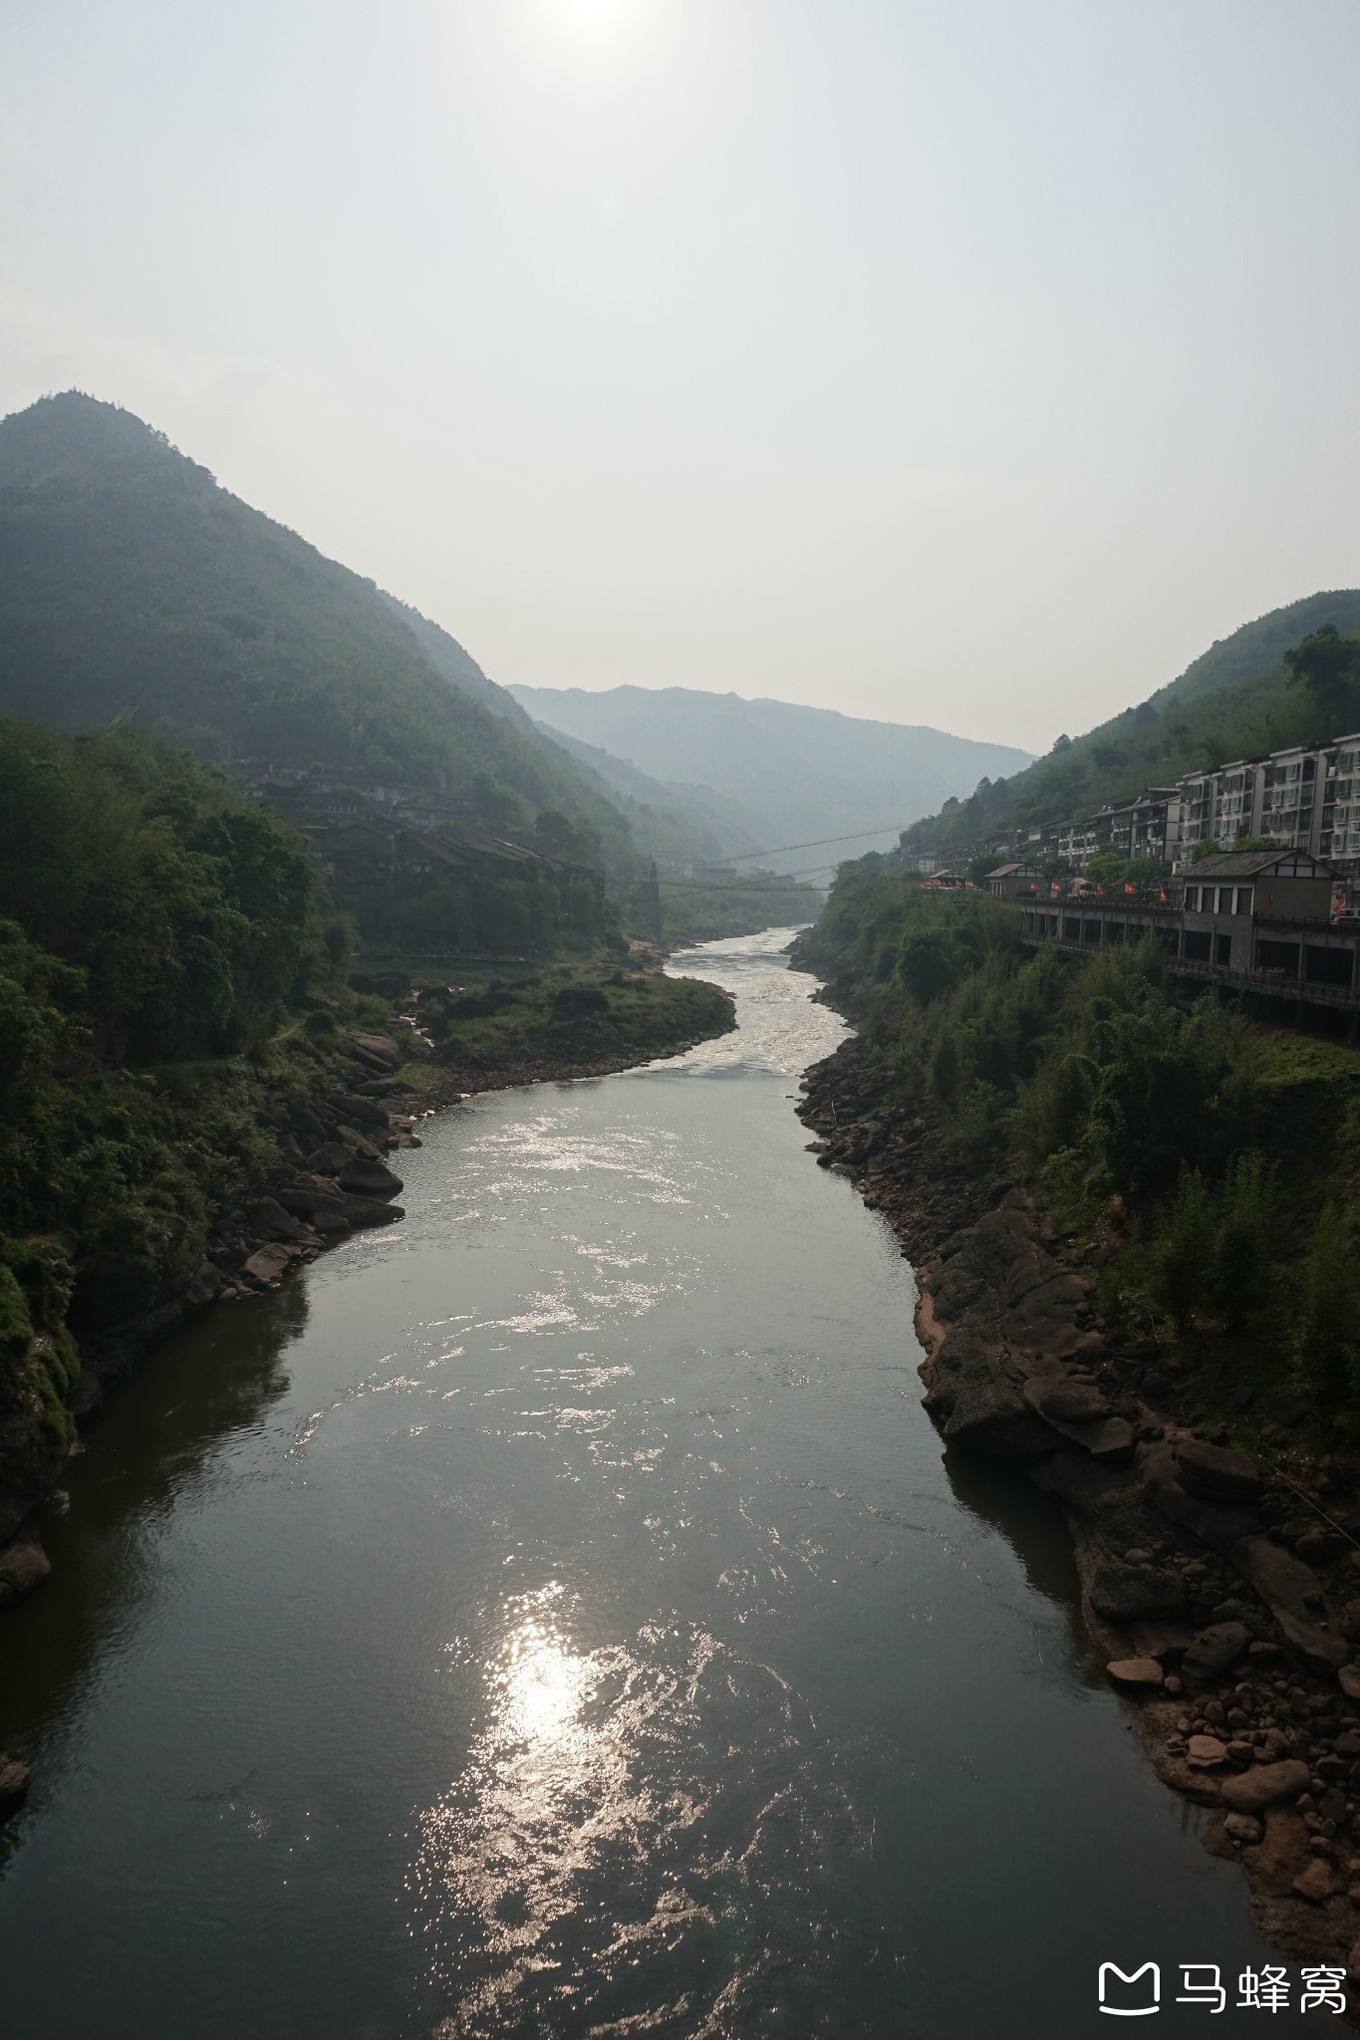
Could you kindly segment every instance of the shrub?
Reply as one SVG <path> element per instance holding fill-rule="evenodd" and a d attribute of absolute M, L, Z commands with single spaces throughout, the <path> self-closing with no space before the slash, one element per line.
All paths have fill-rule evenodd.
<path fill-rule="evenodd" d="M 1194 1311 L 1203 1298 L 1214 1243 L 1214 1211 L 1212 1194 L 1197 1169 L 1184 1168 L 1181 1172 L 1162 1241 L 1155 1279 L 1156 1300 L 1173 1318 L 1179 1330 L 1188 1327 Z"/>
<path fill-rule="evenodd" d="M 1357 1268 L 1356 1245 L 1344 1215 L 1334 1206 L 1327 1206 L 1318 1219 L 1303 1270 L 1295 1343 L 1295 1368 L 1300 1381 L 1326 1415 L 1335 1415 L 1354 1402 L 1360 1385 L 1360 1272 Z"/>

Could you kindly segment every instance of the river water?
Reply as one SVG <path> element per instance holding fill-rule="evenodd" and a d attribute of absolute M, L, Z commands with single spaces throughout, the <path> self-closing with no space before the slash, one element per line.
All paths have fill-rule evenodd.
<path fill-rule="evenodd" d="M 789 930 L 713 944 L 674 962 L 737 993 L 741 1031 L 642 1072 L 482 1097 L 427 1123 L 424 1148 L 404 1156 L 406 1224 L 350 1240 L 280 1295 L 216 1312 L 155 1354 L 96 1426 L 43 1526 L 57 1573 L 0 1625 L 0 1742 L 35 1765 L 31 1804 L 0 1836 L 0 2031 L 7 2040 L 398 2040 L 398 2036 L 819 2035 L 1035 2040 L 1097 2032 L 1096 1966 L 1158 1961 L 1169 2001 L 1183 1962 L 1220 1965 L 1228 1984 L 1260 1960 L 1239 1872 L 1204 1855 L 1188 1812 L 1156 1783 L 1080 1641 L 1064 1539 L 1042 1501 L 1003 1477 L 948 1463 L 919 1402 L 911 1275 L 885 1226 L 808 1156 L 791 1101 L 798 1074 L 844 1031 L 779 955 Z M 1198 2027 L 1209 2011 L 1164 2003 L 1163 2026 Z"/>

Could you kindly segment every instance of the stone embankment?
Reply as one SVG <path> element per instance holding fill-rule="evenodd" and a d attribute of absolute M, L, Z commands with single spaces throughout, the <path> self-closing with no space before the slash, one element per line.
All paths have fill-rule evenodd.
<path fill-rule="evenodd" d="M 846 1175 L 890 1221 L 917 1270 L 925 1403 L 947 1441 L 1016 1467 L 1062 1507 L 1074 1541 L 1086 1627 L 1114 1685 L 1137 1704 L 1140 1725 L 1159 1776 L 1204 1811 L 1205 1847 L 1244 1864 L 1262 1934 L 1297 1958 L 1340 1964 L 1360 1978 L 1360 1509 L 1335 1468 L 1315 1466 L 1312 1491 L 1259 1468 L 1225 1443 L 1226 1433 L 1198 1435 L 1178 1417 L 1175 1352 L 1118 1344 L 1100 1318 L 1087 1277 L 1064 1262 L 1062 1241 L 1020 1188 L 988 1174 L 951 1168 L 924 1119 L 887 1114 L 868 1052 L 857 1038 L 807 1074 L 802 1116 L 815 1132 L 819 1163 Z"/>

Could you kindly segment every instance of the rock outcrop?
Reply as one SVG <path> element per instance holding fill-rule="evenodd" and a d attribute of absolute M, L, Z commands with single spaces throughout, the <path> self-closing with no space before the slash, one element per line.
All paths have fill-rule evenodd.
<path fill-rule="evenodd" d="M 892 1115 L 862 1045 L 853 1041 L 808 1074 L 802 1115 L 815 1132 L 818 1164 L 848 1175 L 871 1206 L 885 1213 L 917 1267 L 924 1403 L 949 1443 L 1012 1465 L 1061 1504 L 1074 1542 L 1086 1625 L 1114 1686 L 1136 1704 L 1151 1757 L 1164 1782 L 1212 1814 L 1205 1846 L 1244 1864 L 1262 1933 L 1297 1956 L 1345 1964 L 1360 1939 L 1360 1507 L 1341 1519 L 1297 1503 L 1296 1492 L 1217 1436 L 1202 1436 L 1176 1410 L 1174 1355 L 1112 1341 L 1096 1311 L 1087 1277 L 1064 1264 L 1057 1239 L 1021 1191 L 984 1171 L 946 1164 L 924 1119 Z"/>

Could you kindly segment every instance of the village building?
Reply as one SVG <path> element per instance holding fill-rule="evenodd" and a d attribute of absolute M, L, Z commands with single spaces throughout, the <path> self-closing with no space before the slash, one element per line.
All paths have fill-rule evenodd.
<path fill-rule="evenodd" d="M 1217 980 L 1305 1004 L 1341 1004 L 1350 1014 L 1353 1029 L 1360 1006 L 1360 926 L 1342 909 L 1345 887 L 1330 864 L 1303 850 L 1217 853 L 1197 861 L 1175 887 L 1125 898 L 1066 898 L 1055 901 L 1016 901 L 1022 943 L 1049 942 L 1083 950 L 1120 945 L 1150 936 L 1160 943 L 1179 974 Z"/>
<path fill-rule="evenodd" d="M 985 883 L 988 890 L 994 897 L 1009 899 L 1027 897 L 1031 898 L 1047 893 L 1048 886 L 1038 866 L 1027 862 L 1009 862 L 986 874 Z"/>

